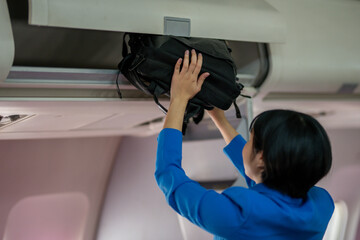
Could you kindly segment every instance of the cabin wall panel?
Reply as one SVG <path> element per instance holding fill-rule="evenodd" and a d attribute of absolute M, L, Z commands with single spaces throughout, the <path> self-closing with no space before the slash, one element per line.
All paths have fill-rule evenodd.
<path fill-rule="evenodd" d="M 78 192 L 84 194 L 89 202 L 89 208 L 88 217 L 86 223 L 84 239 L 89 240 L 94 238 L 97 226 L 99 214 L 102 204 L 103 198 L 112 164 L 120 141 L 119 137 L 109 137 L 107 138 L 80 138 L 58 139 L 30 140 L 0 140 L 0 147 L 0 237 L 3 237 L 8 216 L 12 208 L 20 201 L 25 198 L 33 196 L 41 196 L 49 194 L 65 194 L 71 192 Z M 28 236 L 30 240 L 32 236 Z"/>
<path fill-rule="evenodd" d="M 332 168 L 327 176 L 323 180 L 319 182 L 319 185 L 327 189 L 335 201 L 344 201 L 346 204 L 349 212 L 347 226 L 345 233 L 345 240 L 351 240 L 360 239 L 360 189 L 359 185 L 360 181 L 360 129 L 347 129 L 345 130 L 333 129 L 331 130 L 327 130 L 332 146 L 333 162 Z"/>
<path fill-rule="evenodd" d="M 97 240 L 183 240 L 178 222 L 177 215 L 168 205 L 163 194 L 157 185 L 154 177 L 157 142 L 157 135 L 153 135 L 145 138 L 135 137 L 124 137 L 119 148 L 112 174 L 109 184 L 98 232 Z"/>

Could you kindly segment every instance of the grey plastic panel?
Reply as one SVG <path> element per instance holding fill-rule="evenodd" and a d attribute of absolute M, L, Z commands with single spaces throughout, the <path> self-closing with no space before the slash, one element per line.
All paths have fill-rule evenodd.
<path fill-rule="evenodd" d="M 179 36 L 186 37 L 190 37 L 191 30 L 190 25 L 191 27 L 191 23 L 190 19 L 185 18 L 165 17 L 164 18 L 164 34 L 166 35 Z"/>

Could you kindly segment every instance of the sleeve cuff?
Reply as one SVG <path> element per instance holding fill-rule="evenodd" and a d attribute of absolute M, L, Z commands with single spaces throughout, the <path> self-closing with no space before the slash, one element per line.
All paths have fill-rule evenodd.
<path fill-rule="evenodd" d="M 246 142 L 241 135 L 237 135 L 237 136 L 233 138 L 231 142 L 223 149 L 224 153 L 228 156 L 235 166 L 239 169 L 239 166 L 242 170 L 243 168 L 243 162 L 242 155 L 242 151 L 246 143 Z"/>
<path fill-rule="evenodd" d="M 247 176 L 246 177 L 245 171 L 242 154 L 243 149 L 246 143 L 246 142 L 241 135 L 237 135 L 224 149 L 224 152 L 229 158 L 241 174 L 245 179 L 248 186 L 250 187 L 255 185 L 255 182 L 252 180 Z"/>
<path fill-rule="evenodd" d="M 174 165 L 181 166 L 182 152 L 182 132 L 176 129 L 169 128 L 165 128 L 159 133 L 158 140 L 157 156 L 156 167 L 156 171 L 160 171 L 164 169 L 170 165 Z"/>

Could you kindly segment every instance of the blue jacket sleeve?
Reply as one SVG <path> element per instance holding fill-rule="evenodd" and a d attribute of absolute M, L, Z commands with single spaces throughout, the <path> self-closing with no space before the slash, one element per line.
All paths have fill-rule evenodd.
<path fill-rule="evenodd" d="M 224 148 L 224 152 L 233 163 L 238 170 L 245 179 L 248 186 L 249 187 L 253 187 L 256 183 L 248 177 L 245 173 L 244 165 L 243 161 L 242 152 L 246 142 L 242 136 L 238 135 Z"/>
<path fill-rule="evenodd" d="M 158 138 L 158 144 L 156 165 L 155 178 L 160 188 L 163 192 L 169 205 L 177 212 L 195 224 L 208 231 L 216 235 L 225 237 L 230 235 L 243 223 L 246 218 L 246 211 L 242 210 L 247 207 L 234 204 L 227 196 L 218 193 L 212 190 L 207 190 L 194 181 L 187 177 L 181 166 L 182 152 L 182 133 L 175 129 L 166 128 L 161 131 Z M 246 205 L 246 201 L 245 203 L 240 205 Z"/>

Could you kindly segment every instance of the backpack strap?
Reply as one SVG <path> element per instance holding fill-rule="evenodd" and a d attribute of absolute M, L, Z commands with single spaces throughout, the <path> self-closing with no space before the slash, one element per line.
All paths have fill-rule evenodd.
<path fill-rule="evenodd" d="M 123 66 L 124 64 L 128 59 L 129 58 L 128 54 L 128 50 L 126 42 L 126 39 L 125 39 L 128 34 L 129 33 L 124 33 L 123 38 L 122 55 L 123 59 L 122 60 L 118 65 L 119 71 L 116 78 L 116 82 L 117 92 L 120 99 L 122 99 L 122 95 L 120 89 L 118 80 L 119 78 L 120 73 L 121 75 L 121 70 L 123 70 Z"/>
<path fill-rule="evenodd" d="M 204 108 L 201 107 L 201 108 L 197 114 L 193 117 L 193 122 L 194 120 L 195 124 L 197 124 L 203 119 L 204 115 Z"/>
<path fill-rule="evenodd" d="M 121 72 L 120 71 L 119 69 L 116 79 L 116 82 L 117 92 L 120 99 L 122 99 L 122 95 L 120 89 L 118 79 Z"/>
<path fill-rule="evenodd" d="M 122 54 L 122 57 L 125 58 L 128 54 L 128 50 L 127 46 L 126 39 L 125 39 L 127 35 L 129 35 L 128 33 L 124 33 L 123 38 Z"/>
<path fill-rule="evenodd" d="M 190 118 L 193 118 L 194 121 L 197 125 L 203 118 L 204 114 L 204 108 L 199 105 L 193 104 L 189 102 L 186 108 L 186 112 L 184 116 L 182 131 L 182 132 L 184 136 L 187 128 L 187 124 L 189 123 Z M 153 98 L 155 102 L 161 111 L 166 115 L 168 111 L 159 101 L 158 98 L 161 95 L 166 93 L 167 91 L 165 90 L 153 81 L 148 87 L 148 90 L 153 93 Z"/>
<path fill-rule="evenodd" d="M 236 100 L 233 101 L 234 108 L 235 106 L 236 116 L 237 118 L 241 118 L 242 117 L 241 114 L 240 110 L 237 104 L 236 105 Z"/>
<path fill-rule="evenodd" d="M 193 121 L 197 124 L 203 119 L 204 113 L 204 109 L 202 106 L 194 104 L 190 102 L 189 102 L 186 108 L 186 112 L 184 118 L 182 132 L 183 135 L 185 135 L 187 127 L 187 125 L 189 122 L 190 118 L 193 118 Z"/>
<path fill-rule="evenodd" d="M 163 105 L 159 102 L 158 97 L 163 94 L 166 93 L 166 90 L 165 90 L 153 81 L 152 81 L 148 87 L 148 91 L 153 94 L 153 98 L 155 102 L 161 111 L 166 115 L 168 111 Z"/>
<path fill-rule="evenodd" d="M 155 102 L 158 106 L 161 111 L 166 115 L 168 111 L 159 101 L 156 95 L 154 93 L 153 98 Z"/>

